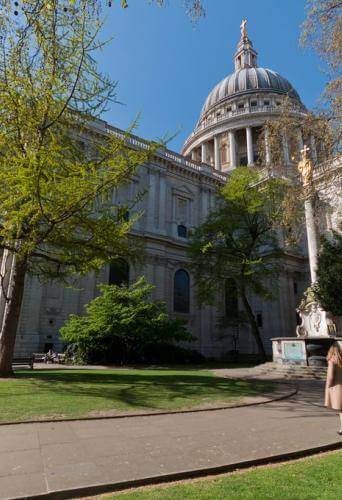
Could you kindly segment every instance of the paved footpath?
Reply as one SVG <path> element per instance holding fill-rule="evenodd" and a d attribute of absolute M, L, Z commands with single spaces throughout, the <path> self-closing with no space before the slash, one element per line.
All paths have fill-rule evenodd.
<path fill-rule="evenodd" d="M 25 424 L 0 426 L 0 498 L 4 499 L 35 495 L 66 489 L 106 483 L 112 483 L 183 471 L 224 465 L 338 442 L 340 438 L 336 432 L 338 421 L 336 416 L 322 407 L 323 382 L 303 382 L 297 395 L 289 399 L 257 406 L 194 413 L 102 420 Z"/>

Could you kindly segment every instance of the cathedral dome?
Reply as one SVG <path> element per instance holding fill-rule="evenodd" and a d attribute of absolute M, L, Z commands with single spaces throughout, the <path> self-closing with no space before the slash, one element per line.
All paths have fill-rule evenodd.
<path fill-rule="evenodd" d="M 300 98 L 297 92 L 293 87 L 288 80 L 273 70 L 259 67 L 246 67 L 236 70 L 233 74 L 229 75 L 220 82 L 214 88 L 209 94 L 202 109 L 202 114 L 206 112 L 224 100 L 240 95 L 250 93 L 254 91 L 261 92 L 265 91 L 277 93 L 294 98 L 300 102 Z"/>
<path fill-rule="evenodd" d="M 211 165 L 217 170 L 227 171 L 234 168 L 238 165 L 253 165 L 260 157 L 260 138 L 265 131 L 267 122 L 278 119 L 282 111 L 285 98 L 288 111 L 299 119 L 305 116 L 307 112 L 297 92 L 288 80 L 275 71 L 258 65 L 258 55 L 252 43 L 247 34 L 246 24 L 248 20 L 244 19 L 240 25 L 241 35 L 234 57 L 234 72 L 227 76 L 211 90 L 201 111 L 199 119 L 193 131 L 186 140 L 182 149 L 182 154 L 193 160 Z M 288 164 L 291 152 L 286 142 L 284 148 L 288 153 L 284 162 Z M 269 151 L 269 143 L 265 150 Z"/>

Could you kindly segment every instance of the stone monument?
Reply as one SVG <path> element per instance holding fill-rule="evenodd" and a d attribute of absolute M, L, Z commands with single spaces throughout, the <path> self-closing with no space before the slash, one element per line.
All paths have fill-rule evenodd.
<path fill-rule="evenodd" d="M 297 340 L 290 337 L 272 339 L 273 349 L 273 360 L 278 363 L 285 364 L 297 364 L 315 366 L 326 366 L 325 356 L 330 346 L 335 340 L 341 340 L 342 332 L 339 327 L 339 318 L 335 318 L 330 312 L 323 309 L 317 300 L 315 293 L 317 278 L 318 248 L 318 238 L 314 214 L 314 201 L 315 191 L 313 183 L 313 164 L 308 154 L 309 148 L 305 145 L 301 152 L 301 159 L 298 164 L 298 168 L 303 186 L 305 218 L 307 237 L 311 284 L 304 294 L 303 298 L 297 310 L 301 323 L 296 327 Z"/>

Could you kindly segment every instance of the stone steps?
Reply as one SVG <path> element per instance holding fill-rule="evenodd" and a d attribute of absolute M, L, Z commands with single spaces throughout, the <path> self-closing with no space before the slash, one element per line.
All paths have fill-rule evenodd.
<path fill-rule="evenodd" d="M 325 367 L 304 366 L 296 365 L 282 365 L 275 363 L 269 362 L 262 365 L 256 366 L 253 370 L 256 374 L 261 375 L 270 375 L 275 378 L 296 379 L 319 379 L 323 380 L 326 378 L 327 368 Z"/>

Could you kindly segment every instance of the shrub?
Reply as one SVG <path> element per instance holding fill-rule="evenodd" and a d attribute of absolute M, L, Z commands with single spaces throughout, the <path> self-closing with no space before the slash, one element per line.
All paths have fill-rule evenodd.
<path fill-rule="evenodd" d="M 334 239 L 330 241 L 324 238 L 318 260 L 318 267 L 317 271 L 318 277 L 316 291 L 317 298 L 323 308 L 335 315 L 342 315 L 342 236 L 334 232 Z"/>
<path fill-rule="evenodd" d="M 165 303 L 158 301 L 151 301 L 150 297 L 153 286 L 146 283 L 145 278 L 141 278 L 130 287 L 123 285 L 99 285 L 101 294 L 85 306 L 86 312 L 85 316 L 71 315 L 64 326 L 60 330 L 63 339 L 68 342 L 78 344 L 78 357 L 88 359 L 88 361 L 107 360 L 111 353 L 115 359 L 115 352 L 120 353 L 121 362 L 130 362 L 133 350 L 138 353 L 144 346 L 179 341 L 191 341 L 192 337 L 181 320 L 168 317 Z"/>

